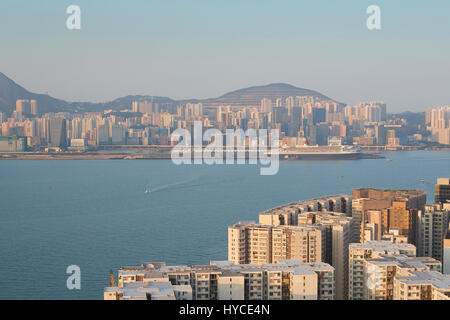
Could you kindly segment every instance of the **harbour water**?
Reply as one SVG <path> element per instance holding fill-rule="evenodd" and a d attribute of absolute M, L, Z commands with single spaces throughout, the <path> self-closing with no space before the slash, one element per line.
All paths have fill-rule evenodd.
<path fill-rule="evenodd" d="M 116 271 L 120 266 L 137 265 L 145 261 L 165 261 L 169 264 L 204 264 L 212 260 L 227 259 L 227 226 L 241 220 L 256 220 L 260 211 L 286 203 L 310 198 L 351 192 L 352 187 L 373 187 L 403 189 L 424 189 L 427 193 L 428 201 L 432 203 L 434 184 L 437 178 L 450 176 L 450 152 L 437 152 L 416 151 L 384 154 L 393 161 L 382 159 L 366 159 L 350 161 L 297 161 L 281 162 L 279 173 L 273 176 L 260 176 L 259 167 L 252 165 L 192 165 L 176 166 L 169 160 L 0 160 L 0 299 L 102 299 L 104 286 L 108 285 L 108 274 L 110 270 Z M 77 264 L 81 269 L 81 290 L 68 290 L 66 286 L 66 267 Z M 152 192 L 144 193 L 148 187 Z"/>

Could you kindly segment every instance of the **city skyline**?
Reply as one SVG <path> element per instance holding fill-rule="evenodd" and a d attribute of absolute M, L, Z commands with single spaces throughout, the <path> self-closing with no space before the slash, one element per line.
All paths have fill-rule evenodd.
<path fill-rule="evenodd" d="M 335 318 L 339 300 L 347 313 L 356 314 L 352 305 L 395 300 L 450 301 L 450 0 L 421 1 L 363 0 L 195 0 L 115 0 L 4 0 L 0 2 L 0 199 L 0 302 L 11 300 L 41 300 L 48 307 L 44 300 L 151 300 L 144 312 L 189 318 L 282 317 L 280 312 L 298 315 L 325 311 Z M 402 318 L 414 311 L 410 304 L 398 309 Z M 117 315 L 116 306 L 106 307 Z"/>
<path fill-rule="evenodd" d="M 2 52 L 0 69 L 33 92 L 45 93 L 69 101 L 107 101 L 130 94 L 168 96 L 175 99 L 210 98 L 240 88 L 282 82 L 319 91 L 339 101 L 355 105 L 358 101 L 385 100 L 394 112 L 421 111 L 435 106 L 448 104 L 450 97 L 447 89 L 449 64 L 446 54 L 450 45 L 444 41 L 449 22 L 445 18 L 447 2 L 442 1 L 439 6 L 428 7 L 423 4 L 377 2 L 382 12 L 382 30 L 369 31 L 365 25 L 367 7 L 372 3 L 368 1 L 337 4 L 326 1 L 310 4 L 287 1 L 277 5 L 267 2 L 231 2 L 163 3 L 136 1 L 127 4 L 79 1 L 82 23 L 81 30 L 67 30 L 65 26 L 69 1 L 29 3 L 18 1 L 5 1 L 1 12 L 2 30 L 15 30 L 14 34 L 4 32 L 3 39 L 7 45 Z"/>

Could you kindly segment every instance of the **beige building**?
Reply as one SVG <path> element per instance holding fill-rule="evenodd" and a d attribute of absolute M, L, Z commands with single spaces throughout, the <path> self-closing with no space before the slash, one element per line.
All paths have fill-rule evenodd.
<path fill-rule="evenodd" d="M 155 277 L 146 279 L 146 281 L 142 280 L 126 281 L 122 283 L 122 285 L 115 287 L 108 287 L 104 289 L 104 300 L 192 300 L 192 289 L 190 285 L 174 285 L 165 278 L 160 277 L 159 275 L 155 275 Z"/>
<path fill-rule="evenodd" d="M 373 222 L 374 228 L 370 233 L 365 232 L 365 226 L 367 214 L 369 212 L 378 212 L 389 207 L 391 202 L 389 199 L 377 199 L 363 198 L 370 195 L 364 195 L 359 193 L 355 196 L 361 196 L 361 198 L 354 198 L 352 201 L 352 213 L 353 221 L 352 242 L 356 243 L 368 241 L 375 239 L 375 234 L 378 234 L 378 228 L 381 229 L 380 231 L 382 234 L 384 230 L 382 230 L 383 226 L 377 226 Z"/>
<path fill-rule="evenodd" d="M 352 239 L 353 222 L 351 218 L 347 216 L 347 212 L 342 213 L 323 211 L 311 211 L 313 206 L 306 210 L 300 210 L 289 205 L 287 206 L 274 209 L 262 213 L 259 217 L 260 222 L 272 223 L 277 226 L 279 230 L 273 232 L 274 244 L 277 243 L 278 250 L 272 252 L 273 259 L 299 259 L 306 262 L 314 259 L 314 251 L 318 252 L 318 242 L 314 246 L 314 241 L 308 241 L 309 249 L 305 245 L 305 237 L 309 240 L 302 232 L 294 231 L 299 228 L 283 228 L 287 231 L 281 231 L 283 225 L 292 224 L 296 223 L 302 227 L 314 227 L 321 231 L 324 235 L 324 242 L 322 245 L 322 261 L 330 264 L 336 269 L 336 299 L 346 299 L 348 290 L 348 246 Z M 330 199 L 337 200 L 335 203 L 341 203 L 342 196 L 329 198 L 325 201 L 319 201 L 315 200 L 310 204 L 317 203 L 323 203 L 322 209 L 325 205 L 328 207 L 341 209 L 345 206 L 329 206 Z M 237 235 L 239 231 L 234 231 Z M 287 236 L 280 235 L 285 233 Z M 234 248 L 238 247 L 237 243 Z"/>
<path fill-rule="evenodd" d="M 347 216 L 351 216 L 352 212 L 352 200 L 351 196 L 345 195 L 338 195 L 334 196 L 326 197 L 316 199 L 306 200 L 288 204 L 265 211 L 259 214 L 259 223 L 263 224 L 276 226 L 281 225 L 298 225 L 298 216 L 306 212 L 320 212 L 322 211 L 338 213 L 343 213 Z"/>
<path fill-rule="evenodd" d="M 325 229 L 321 226 L 278 226 L 262 225 L 251 222 L 240 222 L 228 228 L 228 260 L 238 263 L 251 264 L 260 264 L 275 263 L 280 260 L 299 260 L 305 263 L 322 262 L 325 260 Z"/>
<path fill-rule="evenodd" d="M 443 273 L 446 274 L 450 274 L 450 228 L 447 233 L 447 237 L 444 239 L 443 246 Z"/>
<path fill-rule="evenodd" d="M 439 261 L 429 257 L 409 257 L 405 255 L 384 255 L 382 254 L 376 258 L 364 260 L 364 280 L 365 284 L 363 292 L 363 300 L 395 300 L 395 281 L 396 277 L 409 276 L 411 272 L 417 271 L 421 272 L 434 271 L 441 272 L 442 266 Z"/>
<path fill-rule="evenodd" d="M 277 263 L 259 265 L 251 264 L 237 265 L 230 261 L 218 261 L 202 266 L 167 266 L 163 263 L 146 263 L 137 267 L 126 267 L 119 270 L 118 277 L 118 286 L 105 288 L 104 293 L 105 300 L 200 300 L 333 300 L 335 296 L 335 281 L 334 268 L 324 263 L 314 263 L 306 264 L 297 260 L 281 260 Z"/>
<path fill-rule="evenodd" d="M 365 288 L 367 284 L 365 278 L 366 271 L 365 260 L 376 258 L 382 255 L 398 255 L 400 254 L 411 257 L 416 257 L 416 248 L 413 244 L 400 243 L 394 244 L 387 241 L 371 241 L 364 243 L 351 243 L 349 246 L 349 273 L 348 300 L 364 300 L 364 296 Z"/>
<path fill-rule="evenodd" d="M 444 209 L 442 204 L 436 204 L 432 205 L 427 205 L 424 212 L 419 212 L 419 238 L 418 255 L 421 256 L 432 257 L 442 262 L 444 258 L 444 240 L 447 233 L 449 222 L 449 211 Z"/>
<path fill-rule="evenodd" d="M 426 115 L 426 120 L 427 130 L 431 131 L 431 140 L 438 143 L 448 145 L 450 144 L 450 106 L 443 106 L 427 110 Z"/>
<path fill-rule="evenodd" d="M 450 178 L 438 178 L 436 183 L 435 186 L 435 203 L 439 203 L 445 205 L 445 204 L 450 205 Z"/>
<path fill-rule="evenodd" d="M 348 294 L 348 248 L 352 238 L 353 223 L 352 218 L 347 217 L 345 213 L 323 212 L 306 212 L 298 216 L 298 225 L 313 225 L 318 227 L 322 227 L 325 233 L 325 244 L 324 248 L 325 254 L 325 262 L 330 264 L 335 268 L 336 276 L 336 298 L 340 300 L 346 299 Z"/>
<path fill-rule="evenodd" d="M 220 274 L 220 276 L 217 280 L 217 285 L 218 297 L 217 295 L 218 300 L 244 300 L 245 296 L 245 278 L 244 274 L 239 273 L 231 271 L 225 271 Z"/>
<path fill-rule="evenodd" d="M 418 271 L 411 271 L 408 275 L 395 277 L 394 280 L 394 300 L 450 300 L 450 276 L 439 273 L 441 272 L 431 271 L 426 271 L 422 272 Z"/>
<path fill-rule="evenodd" d="M 322 254 L 321 260 L 333 266 L 336 271 L 336 299 L 346 299 L 348 294 L 348 246 L 352 241 L 353 221 L 350 216 L 352 211 L 350 196 L 342 195 L 333 196 L 297 202 L 265 211 L 259 215 L 259 223 L 276 227 L 289 226 L 314 227 L 323 233 Z M 289 228 L 285 231 L 277 230 L 272 233 L 273 240 L 272 255 L 273 259 L 299 259 L 306 262 L 314 261 L 314 255 L 319 251 L 319 242 L 314 242 L 295 228 Z M 308 239 L 308 248 L 306 248 L 304 237 Z M 245 253 L 245 246 L 240 246 L 241 251 Z M 235 229 L 234 234 L 238 237 L 239 231 Z M 236 243 L 232 248 L 236 249 L 240 245 Z M 230 254 L 228 259 L 233 260 Z"/>
<path fill-rule="evenodd" d="M 354 227 L 353 242 L 359 242 L 364 243 L 365 241 L 378 240 L 385 234 L 397 229 L 400 235 L 408 236 L 408 242 L 418 246 L 418 235 L 419 231 L 418 224 L 418 215 L 419 211 L 424 211 L 426 200 L 426 195 L 424 191 L 420 190 L 398 190 L 382 189 L 363 188 L 352 190 L 352 215 L 354 222 Z"/>
<path fill-rule="evenodd" d="M 388 233 L 383 234 L 381 240 L 383 241 L 387 241 L 393 243 L 408 243 L 408 237 L 403 235 L 400 235 L 398 230 L 391 229 Z"/>

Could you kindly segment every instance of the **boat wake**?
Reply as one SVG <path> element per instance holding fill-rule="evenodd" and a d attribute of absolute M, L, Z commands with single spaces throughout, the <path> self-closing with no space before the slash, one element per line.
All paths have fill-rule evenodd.
<path fill-rule="evenodd" d="M 155 188 L 150 189 L 148 188 L 146 189 L 145 194 L 148 194 L 160 192 L 169 189 L 179 189 L 188 187 L 192 187 L 192 182 L 193 182 L 199 179 L 200 178 L 194 178 L 196 179 L 192 179 L 174 183 L 170 184 L 163 185 Z"/>
<path fill-rule="evenodd" d="M 208 182 L 204 181 L 200 181 L 202 177 L 198 177 L 196 178 L 182 181 L 170 184 L 163 185 L 155 188 L 150 189 L 148 186 L 146 190 L 145 190 L 144 194 L 151 194 L 164 191 L 169 189 L 172 190 L 177 190 L 181 189 L 201 187 L 211 185 L 216 185 L 219 183 L 225 183 L 237 180 L 235 179 L 224 179 L 221 181 L 217 181 L 216 179 L 213 181 Z"/>

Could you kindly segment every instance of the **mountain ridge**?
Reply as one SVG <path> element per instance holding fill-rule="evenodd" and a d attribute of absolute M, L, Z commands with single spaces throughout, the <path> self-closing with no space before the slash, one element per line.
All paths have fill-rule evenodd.
<path fill-rule="evenodd" d="M 178 100 L 167 97 L 144 95 L 128 95 L 106 102 L 71 102 L 55 98 L 45 94 L 40 94 L 31 92 L 18 84 L 1 72 L 0 73 L 0 111 L 10 115 L 15 109 L 15 102 L 19 99 L 34 99 L 38 101 L 38 111 L 40 114 L 50 112 L 61 112 L 65 111 L 74 112 L 97 112 L 109 109 L 116 110 L 127 108 L 131 108 L 132 101 L 148 100 L 153 99 L 153 101 L 162 104 L 202 103 L 209 106 L 226 105 L 242 106 L 247 105 L 259 105 L 262 98 L 267 98 L 273 101 L 277 98 L 285 98 L 289 96 L 313 96 L 322 100 L 326 100 L 341 103 L 322 94 L 322 93 L 309 89 L 299 88 L 287 83 L 273 83 L 265 85 L 255 86 L 243 88 L 228 92 L 216 98 L 198 99 L 184 99 Z"/>

